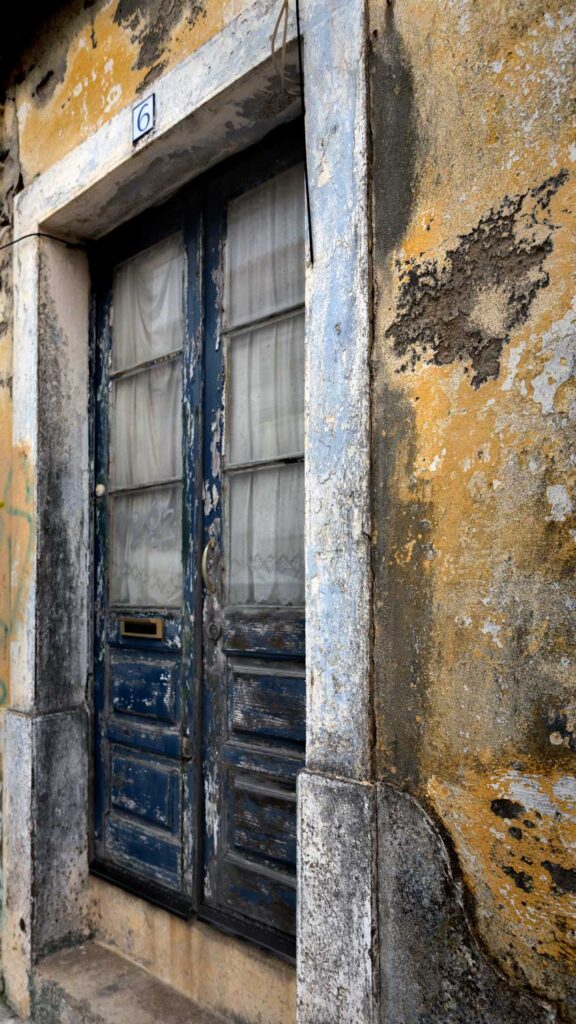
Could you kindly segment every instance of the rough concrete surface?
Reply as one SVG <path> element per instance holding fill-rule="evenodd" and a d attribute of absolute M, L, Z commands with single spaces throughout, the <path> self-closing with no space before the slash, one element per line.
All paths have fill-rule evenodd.
<path fill-rule="evenodd" d="M 299 843 L 298 979 L 297 1024 L 376 1024 L 377 980 L 373 954 L 373 941 L 376 930 L 374 891 L 375 887 L 376 840 L 375 819 L 375 787 L 305 772 L 300 775 L 298 793 L 300 806 Z"/>
<path fill-rule="evenodd" d="M 496 974 L 481 968 L 456 919 L 455 889 L 437 889 L 431 864 L 415 865 L 391 880 L 386 845 L 379 845 L 381 886 L 392 885 L 389 896 L 381 895 L 380 946 L 386 983 L 407 1001 L 407 1021 L 509 1021 L 519 1014 L 521 992 L 554 1007 L 562 1021 L 576 1022 L 575 936 L 574 635 L 576 358 L 573 297 L 575 156 L 569 110 L 574 71 L 574 5 L 540 0 L 370 0 L 370 21 L 374 308 L 372 439 L 375 761 L 377 777 L 415 797 L 423 814 L 430 809 L 457 860 L 475 934 Z M 444 939 L 420 944 L 420 926 L 399 964 L 386 937 L 401 924 L 406 887 L 417 902 L 413 917 Z M 411 854 L 413 838 L 408 802 L 395 821 Z M 467 947 L 474 966 L 465 970 L 462 958 Z M 525 1019 L 537 1020 L 540 1009 L 529 1009 Z"/>
<path fill-rule="evenodd" d="M 378 792 L 379 844 L 379 883 L 381 966 L 381 1024 L 525 1024 L 552 1024 L 558 1019 L 554 1008 L 539 1002 L 520 988 L 510 984 L 491 963 L 477 941 L 468 923 L 463 891 L 440 833 L 415 799 L 387 785 L 381 785 Z"/>

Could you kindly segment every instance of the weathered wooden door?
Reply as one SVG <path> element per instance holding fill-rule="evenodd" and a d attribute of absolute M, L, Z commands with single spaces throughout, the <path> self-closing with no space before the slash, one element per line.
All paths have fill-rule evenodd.
<path fill-rule="evenodd" d="M 204 484 L 204 675 L 205 913 L 214 921 L 234 921 L 244 933 L 289 951 L 295 933 L 296 775 L 303 763 L 305 733 L 304 621 L 304 192 L 302 164 L 286 169 L 257 184 L 264 168 L 257 162 L 243 174 L 241 195 L 234 170 L 214 185 L 207 203 L 206 354 Z"/>
<path fill-rule="evenodd" d="M 192 913 L 290 955 L 295 933 L 296 774 L 303 762 L 305 723 L 304 671 L 303 416 L 304 388 L 304 235 L 303 175 L 293 134 L 275 151 L 265 144 L 106 242 L 98 257 L 95 378 L 96 629 L 95 634 L 95 814 L 94 871 L 182 914 Z"/>
<path fill-rule="evenodd" d="M 194 625 L 199 586 L 196 564 L 197 554 L 200 420 L 197 346 L 201 321 L 200 216 L 192 204 L 185 218 L 169 208 L 149 223 L 133 225 L 101 247 L 96 271 L 97 301 L 95 360 L 95 543 L 96 547 L 95 714 L 95 834 L 93 870 L 187 915 L 193 907 L 199 840 L 195 818 L 199 736 L 195 734 L 195 680 L 201 676 L 200 636 Z"/>

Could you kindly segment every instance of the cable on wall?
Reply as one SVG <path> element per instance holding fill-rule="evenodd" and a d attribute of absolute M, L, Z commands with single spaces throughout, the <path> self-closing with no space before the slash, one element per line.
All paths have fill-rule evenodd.
<path fill-rule="evenodd" d="M 47 238 L 58 242 L 70 248 L 81 249 L 87 248 L 81 243 L 73 243 L 54 235 L 43 232 L 32 232 L 23 235 L 9 242 L 0 245 L 0 251 L 4 250 L 13 246 L 26 239 L 34 237 Z"/>
<path fill-rule="evenodd" d="M 300 98 L 302 116 L 305 122 L 305 99 L 301 25 L 299 0 L 295 0 L 298 58 L 298 82 L 291 80 L 286 69 L 286 52 L 288 31 L 289 9 L 289 0 L 283 0 L 271 38 L 272 58 L 280 78 L 281 87 L 286 93 Z M 314 264 L 314 254 L 312 224 L 307 147 L 305 143 L 304 162 L 306 206 L 309 243 L 310 263 Z M 282 41 L 279 55 L 277 43 L 282 25 Z"/>

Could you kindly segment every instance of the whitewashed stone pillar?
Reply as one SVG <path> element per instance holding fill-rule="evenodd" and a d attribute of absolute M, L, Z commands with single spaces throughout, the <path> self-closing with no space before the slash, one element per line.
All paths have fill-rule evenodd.
<path fill-rule="evenodd" d="M 331 3 L 309 0 L 303 6 L 303 22 L 307 116 L 306 131 L 310 176 L 314 257 L 307 283 L 307 439 L 306 456 L 307 696 L 307 768 L 299 782 L 298 1024 L 373 1024 L 377 1013 L 377 964 L 375 906 L 376 849 L 375 792 L 372 782 L 370 499 L 370 288 L 367 69 L 366 14 L 364 0 Z"/>

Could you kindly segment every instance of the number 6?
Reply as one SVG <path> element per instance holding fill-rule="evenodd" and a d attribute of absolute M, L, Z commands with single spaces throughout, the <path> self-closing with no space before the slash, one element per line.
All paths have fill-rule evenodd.
<path fill-rule="evenodd" d="M 137 141 L 154 127 L 155 115 L 155 101 L 154 94 L 133 108 L 132 117 L 132 138 L 133 142 Z"/>
<path fill-rule="evenodd" d="M 140 110 L 138 114 L 137 121 L 137 127 L 138 131 L 143 133 L 147 130 L 150 125 L 151 119 L 150 113 L 147 106 L 143 106 Z"/>

